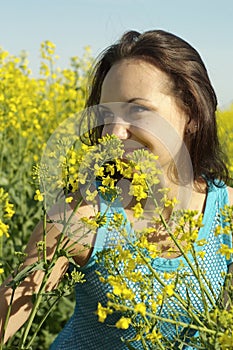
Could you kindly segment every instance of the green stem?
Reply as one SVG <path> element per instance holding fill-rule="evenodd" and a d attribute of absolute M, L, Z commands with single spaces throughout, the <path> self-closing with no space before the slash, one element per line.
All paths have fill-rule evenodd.
<path fill-rule="evenodd" d="M 29 349 L 32 344 L 34 340 L 37 335 L 38 332 L 41 328 L 43 324 L 53 309 L 57 302 L 61 299 L 62 295 L 58 296 L 60 297 L 57 297 L 55 301 L 50 305 L 49 309 L 45 314 L 42 319 L 37 326 L 36 330 L 34 331 L 33 335 L 28 343 L 26 347 L 26 349 Z"/>
<path fill-rule="evenodd" d="M 69 227 L 69 225 L 73 217 L 77 211 L 82 201 L 82 198 L 80 198 L 74 209 L 71 214 L 67 221 L 64 220 L 64 227 L 59 237 L 58 242 L 56 246 L 54 254 L 51 260 L 51 262 L 53 262 L 57 256 L 58 253 L 61 245 L 62 240 L 63 242 L 64 237 L 66 234 Z M 66 215 L 64 212 L 64 216 L 66 217 Z M 65 207 L 66 209 L 66 206 Z"/>
<path fill-rule="evenodd" d="M 198 264 L 196 253 L 194 248 L 193 250 L 193 255 L 195 263 L 199 271 L 199 273 L 202 277 L 204 281 L 207 285 L 213 295 L 215 294 L 213 289 L 206 277 L 204 271 L 203 273 L 201 269 L 200 271 L 199 262 Z M 214 300 L 212 300 L 212 305 L 214 306 L 216 305 L 216 301 Z M 211 298 L 209 294 L 207 295 L 209 295 L 209 299 L 211 302 L 210 298 Z M 208 291 L 206 292 L 208 293 Z"/>
<path fill-rule="evenodd" d="M 167 323 L 169 323 L 183 327 L 187 328 L 188 325 L 190 329 L 193 329 L 200 332 L 205 332 L 211 334 L 216 334 L 216 331 L 214 330 L 209 329 L 203 325 L 204 326 L 199 326 L 192 324 L 188 324 L 184 322 L 176 320 L 170 319 L 163 317 L 157 315 L 153 313 L 146 312 L 146 316 L 151 317 L 149 318 L 153 319 Z M 135 313 L 134 309 L 135 308 L 124 305 L 124 312 L 127 311 Z M 119 305 L 115 303 L 111 302 L 108 302 L 108 306 L 113 308 L 117 308 L 118 311 L 119 309 Z M 220 335 L 224 335 L 225 334 L 221 332 L 217 333 Z"/>
<path fill-rule="evenodd" d="M 56 245 L 55 251 L 48 265 L 47 261 L 46 238 L 46 233 L 47 217 L 45 208 L 44 204 L 43 227 L 43 259 L 46 269 L 45 273 L 42 280 L 39 290 L 37 293 L 35 302 L 34 303 L 21 338 L 20 345 L 19 343 L 20 348 L 24 348 L 30 330 L 42 300 L 44 291 L 45 291 L 46 285 L 52 269 L 56 262 L 59 256 L 60 252 L 59 252 L 63 239 L 66 234 L 69 227 L 71 221 L 73 217 L 79 208 L 83 198 L 80 198 L 77 203 L 74 209 L 68 219 L 66 221 L 66 212 L 67 206 L 65 202 L 64 211 L 63 229 L 59 237 L 58 241 Z M 38 326 L 36 330 L 36 334 L 33 335 L 26 348 L 27 350 L 32 343 L 41 326 L 51 311 L 49 310 L 43 318 Z M 54 303 L 54 306 L 57 301 L 57 299 Z"/>
<path fill-rule="evenodd" d="M 23 347 L 26 341 L 31 327 L 36 314 L 42 299 L 42 294 L 44 291 L 49 274 L 48 271 L 50 271 L 50 268 L 48 268 L 47 273 L 45 273 L 44 277 L 43 277 L 41 285 L 31 312 L 29 317 L 27 321 L 26 328 L 25 328 L 21 339 L 20 346 Z M 46 216 L 46 206 L 44 202 L 43 209 L 43 257 L 43 261 L 45 265 L 47 263 L 47 259 L 46 232 L 47 223 Z"/>
<path fill-rule="evenodd" d="M 28 336 L 28 334 L 32 325 L 33 321 L 35 317 L 40 304 L 43 296 L 42 295 L 42 291 L 44 291 L 45 285 L 45 283 L 43 283 L 43 287 L 41 288 L 40 289 L 37 295 L 34 305 L 27 322 L 22 336 L 21 339 L 19 346 L 20 348 L 24 348 L 24 346 Z"/>
<path fill-rule="evenodd" d="M 46 209 L 44 205 L 43 210 L 44 213 L 43 218 L 43 260 L 45 264 L 47 261 L 47 253 L 46 238 L 47 234 L 46 229 L 47 225 L 46 214 Z"/>
<path fill-rule="evenodd" d="M 72 218 L 72 214 L 78 209 L 79 205 L 80 207 L 81 199 L 77 204 L 73 212 L 65 224 L 64 223 L 64 228 L 56 246 L 55 252 L 50 262 L 46 267 L 46 271 L 43 277 L 38 293 L 37 293 L 35 302 L 33 306 L 33 308 L 28 319 L 21 339 L 20 346 L 22 347 L 24 346 L 28 336 L 30 330 L 39 307 L 43 297 L 43 294 L 45 290 L 48 278 L 49 278 L 51 271 L 59 255 L 58 254 L 60 247 L 62 241 L 67 230 L 69 226 L 69 224 Z M 47 225 L 46 217 L 46 213 L 44 210 L 43 225 L 43 235 L 44 243 L 46 244 L 46 223 Z M 43 256 L 44 260 L 46 256 L 44 252 Z M 45 260 L 45 265 L 46 263 L 47 265 L 47 260 Z M 45 251 L 46 249 L 46 245 L 45 246 Z"/>
<path fill-rule="evenodd" d="M 197 270 L 198 277 L 198 281 L 200 286 L 202 301 L 203 306 L 205 310 L 204 310 L 209 322 L 211 322 L 211 320 L 209 318 L 209 312 L 208 307 L 205 296 L 206 292 L 208 292 L 204 286 L 203 287 L 202 279 L 203 275 L 200 270 L 199 263 L 198 264 L 196 253 L 194 248 L 192 246 L 192 253 Z M 211 305 L 214 306 L 215 306 L 216 303 L 215 303 Z M 209 299 L 210 301 L 210 298 Z"/>
<path fill-rule="evenodd" d="M 156 270 L 153 269 L 153 268 L 142 253 L 138 248 L 135 248 L 138 253 L 140 256 L 145 262 L 147 267 L 149 268 L 153 275 L 160 284 L 162 287 L 166 287 L 166 283 L 162 280 Z M 174 291 L 173 295 L 181 304 L 186 310 L 188 310 L 189 315 L 195 320 L 198 324 L 203 325 L 203 324 L 196 314 L 189 308 L 187 308 L 187 304 L 185 300 L 181 298 L 179 294 Z"/>
<path fill-rule="evenodd" d="M 198 279 L 199 277 L 198 271 L 195 270 L 192 263 L 182 247 L 174 236 L 172 231 L 166 221 L 163 215 L 160 212 L 159 216 L 161 221 L 163 225 L 170 237 L 173 241 L 177 247 L 181 254 L 185 259 L 193 273 L 196 279 L 198 280 L 199 284 L 201 284 L 201 281 Z M 212 297 L 206 288 L 205 288 L 202 283 L 203 290 L 204 292 L 207 296 L 210 302 L 213 306 L 217 303 L 216 302 Z M 152 198 L 156 207 L 159 208 L 158 203 L 154 197 Z M 153 192 L 150 186 L 148 185 L 149 190 L 152 195 L 153 193 Z"/>
<path fill-rule="evenodd" d="M 156 339 L 156 341 L 158 345 L 161 350 L 166 350 L 159 339 Z"/>
<path fill-rule="evenodd" d="M 148 347 L 143 336 L 143 334 L 140 334 L 141 338 L 141 340 L 143 347 L 144 350 L 148 350 Z"/>

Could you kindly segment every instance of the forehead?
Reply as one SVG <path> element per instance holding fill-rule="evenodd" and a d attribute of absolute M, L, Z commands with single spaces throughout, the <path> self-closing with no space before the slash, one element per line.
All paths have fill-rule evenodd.
<path fill-rule="evenodd" d="M 157 93 L 167 94 L 171 84 L 169 77 L 157 67 L 145 61 L 136 59 L 126 59 L 128 60 L 123 60 L 113 65 L 107 74 L 103 82 L 101 92 L 101 102 L 115 101 L 117 102 L 124 101 L 128 98 L 129 99 L 136 97 L 142 97 L 151 99 L 152 95 Z"/>

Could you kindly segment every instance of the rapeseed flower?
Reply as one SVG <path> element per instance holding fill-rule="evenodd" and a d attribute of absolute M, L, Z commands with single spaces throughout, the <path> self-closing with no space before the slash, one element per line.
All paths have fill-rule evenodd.
<path fill-rule="evenodd" d="M 141 302 L 141 303 L 136 304 L 134 308 L 134 311 L 137 313 L 139 313 L 143 316 L 147 315 L 146 314 L 146 307 L 145 303 Z"/>
<path fill-rule="evenodd" d="M 4 236 L 8 238 L 9 236 L 8 229 L 9 231 L 9 225 L 6 224 L 0 220 L 0 239 L 3 235 Z"/>
<path fill-rule="evenodd" d="M 104 322 L 108 315 L 112 313 L 112 310 L 107 307 L 107 308 L 102 306 L 100 302 L 98 304 L 96 315 L 97 313 L 99 322 Z"/>
<path fill-rule="evenodd" d="M 71 203 L 73 201 L 73 197 L 71 196 L 67 197 L 66 196 L 65 202 L 67 203 Z"/>
<path fill-rule="evenodd" d="M 35 196 L 34 194 L 34 198 L 36 201 L 40 201 L 40 202 L 44 200 L 44 196 L 43 195 L 40 191 L 40 190 L 37 189 L 36 192 Z"/>
<path fill-rule="evenodd" d="M 131 319 L 126 317 L 121 317 L 116 323 L 116 327 L 120 329 L 128 329 L 131 323 Z"/>
<path fill-rule="evenodd" d="M 219 253 L 227 257 L 225 258 L 229 260 L 231 257 L 233 253 L 233 248 L 231 248 L 227 245 L 225 244 L 221 244 L 220 248 L 218 252 Z"/>
<path fill-rule="evenodd" d="M 143 214 L 144 211 L 140 202 L 138 203 L 133 207 L 132 208 L 132 209 L 134 213 L 134 217 L 137 218 L 141 218 Z"/>

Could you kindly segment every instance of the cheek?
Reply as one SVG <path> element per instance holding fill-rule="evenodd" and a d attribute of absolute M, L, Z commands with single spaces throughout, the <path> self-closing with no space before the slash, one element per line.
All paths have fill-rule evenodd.
<path fill-rule="evenodd" d="M 182 146 L 183 142 L 183 133 L 184 125 L 182 124 L 175 126 L 165 120 L 161 118 L 161 120 L 155 123 L 151 122 L 152 123 L 146 122 L 141 126 L 137 128 L 132 128 L 132 133 L 142 141 L 150 148 L 168 149 L 172 153 L 173 150 L 177 150 Z"/>
<path fill-rule="evenodd" d="M 183 150 L 184 143 L 182 138 L 176 131 L 173 127 L 157 128 L 152 125 L 151 127 L 146 130 L 146 128 L 135 131 L 134 133 L 143 145 L 144 145 L 155 155 L 159 157 L 158 162 L 162 168 L 177 160 Z"/>

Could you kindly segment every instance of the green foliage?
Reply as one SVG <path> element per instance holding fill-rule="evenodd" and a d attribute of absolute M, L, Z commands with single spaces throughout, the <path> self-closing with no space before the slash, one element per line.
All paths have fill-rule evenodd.
<path fill-rule="evenodd" d="M 233 177 L 233 104 L 227 109 L 222 111 L 218 111 L 217 114 L 217 120 L 219 136 L 220 142 L 226 155 L 228 159 L 228 166 L 230 173 L 232 179 Z M 232 182 L 232 187 L 233 185 L 233 180 Z"/>
<path fill-rule="evenodd" d="M 32 176 L 33 166 L 39 161 L 44 148 L 49 137 L 61 122 L 82 110 L 84 106 L 88 73 L 92 61 L 90 49 L 86 47 L 82 57 L 71 57 L 70 66 L 65 69 L 56 68 L 58 58 L 55 53 L 55 45 L 47 41 L 41 44 L 41 60 L 40 75 L 37 79 L 32 77 L 28 64 L 27 55 L 23 53 L 17 57 L 11 55 L 7 52 L 0 48 L 0 187 L 5 190 L 14 206 L 15 214 L 9 222 L 9 238 L 0 237 L 2 249 L 0 253 L 0 262 L 4 270 L 1 276 L 2 280 L 13 271 L 18 261 L 19 253 L 23 251 L 30 235 L 36 224 L 42 217 L 42 207 L 40 202 L 34 200 L 35 186 Z M 73 296 L 66 296 L 62 302 L 58 305 L 44 325 L 36 340 L 36 349 L 47 349 L 48 345 L 63 326 L 73 311 Z M 16 336 L 20 338 L 20 331 Z M 10 341 L 8 346 L 13 346 Z"/>

